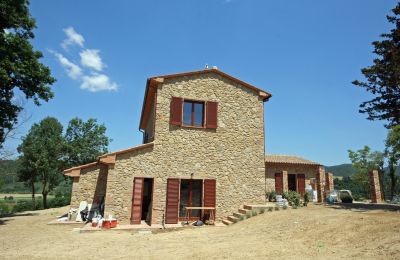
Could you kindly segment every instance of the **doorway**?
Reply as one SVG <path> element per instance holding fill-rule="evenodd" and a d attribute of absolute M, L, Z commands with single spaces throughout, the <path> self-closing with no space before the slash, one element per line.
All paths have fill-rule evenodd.
<path fill-rule="evenodd" d="M 151 225 L 152 203 L 153 195 L 153 178 L 149 178 L 135 177 L 133 185 L 132 205 L 131 218 L 131 224 L 140 224 L 143 219 L 148 225 Z"/>
<path fill-rule="evenodd" d="M 291 191 L 296 191 L 297 193 L 297 188 L 296 175 L 294 174 L 288 174 L 288 190 Z"/>
<path fill-rule="evenodd" d="M 185 212 L 185 207 L 201 207 L 202 205 L 203 182 L 203 180 L 182 179 L 180 185 L 180 193 L 179 214 L 179 218 L 183 219 L 185 216 L 186 210 Z M 190 213 L 190 219 L 199 219 L 201 216 L 201 210 L 191 210 Z"/>

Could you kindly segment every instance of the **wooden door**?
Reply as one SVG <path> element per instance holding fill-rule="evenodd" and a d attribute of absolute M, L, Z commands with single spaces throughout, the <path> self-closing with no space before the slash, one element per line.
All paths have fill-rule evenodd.
<path fill-rule="evenodd" d="M 275 173 L 275 192 L 280 195 L 284 194 L 283 193 L 283 173 Z"/>
<path fill-rule="evenodd" d="M 215 207 L 216 205 L 216 180 L 209 179 L 205 179 L 207 180 L 204 180 L 204 195 L 203 206 L 206 207 Z"/>
<path fill-rule="evenodd" d="M 179 196 L 179 189 L 180 183 L 179 179 L 175 179 L 171 178 L 167 180 L 167 188 L 166 201 L 165 222 L 167 224 L 177 224 L 178 222 L 178 218 Z"/>
<path fill-rule="evenodd" d="M 298 193 L 299 193 L 303 196 L 305 192 L 305 174 L 298 174 L 297 177 L 298 189 Z"/>
<path fill-rule="evenodd" d="M 133 187 L 132 203 L 131 216 L 131 224 L 140 224 L 141 222 L 142 210 L 143 190 L 144 182 L 144 178 L 134 178 Z"/>

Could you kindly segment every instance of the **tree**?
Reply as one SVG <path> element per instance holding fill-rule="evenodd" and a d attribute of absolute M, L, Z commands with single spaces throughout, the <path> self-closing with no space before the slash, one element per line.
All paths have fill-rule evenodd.
<path fill-rule="evenodd" d="M 35 183 L 38 177 L 38 173 L 35 167 L 36 155 L 35 147 L 33 138 L 34 137 L 31 131 L 27 136 L 23 138 L 23 142 L 17 149 L 19 153 L 24 154 L 18 159 L 19 163 L 19 167 L 17 172 L 18 180 L 24 182 L 26 186 L 31 187 L 32 197 L 32 209 L 35 210 L 36 203 L 35 202 Z"/>
<path fill-rule="evenodd" d="M 366 194 L 370 193 L 369 192 L 369 178 L 368 173 L 373 170 L 378 170 L 380 183 L 382 187 L 383 183 L 384 161 L 384 154 L 378 151 L 371 152 L 371 150 L 368 146 L 364 146 L 363 149 L 356 151 L 348 150 L 349 157 L 351 161 L 353 166 L 357 171 L 352 178 L 352 179 L 358 183 L 362 186 Z"/>
<path fill-rule="evenodd" d="M 99 125 L 96 119 L 89 118 L 85 123 L 82 119 L 75 118 L 69 121 L 65 136 L 67 150 L 67 166 L 73 166 L 80 165 L 95 161 L 99 155 L 103 154 L 108 152 L 107 148 L 109 143 L 111 140 L 105 135 L 106 129 L 104 124 Z"/>
<path fill-rule="evenodd" d="M 397 182 L 398 182 L 398 177 L 395 173 L 397 165 L 400 159 L 400 125 L 396 126 L 389 130 L 388 135 L 386 141 L 386 146 L 385 153 L 388 158 L 389 167 L 389 175 L 391 182 L 391 190 L 390 188 L 391 195 L 391 199 L 393 199 Z"/>
<path fill-rule="evenodd" d="M 26 163 L 27 168 L 22 168 L 21 172 L 31 177 L 26 179 L 32 181 L 36 179 L 42 183 L 43 187 L 42 189 L 43 203 L 44 208 L 47 208 L 47 196 L 49 192 L 53 190 L 60 180 L 60 173 L 63 165 L 65 146 L 64 138 L 62 134 L 63 128 L 56 118 L 48 117 L 38 123 L 33 125 L 27 135 L 23 140 L 23 143 L 18 148 L 21 154 L 20 159 L 21 161 Z"/>
<path fill-rule="evenodd" d="M 361 82 L 357 80 L 351 82 L 355 85 L 364 88 L 369 92 L 375 96 L 372 100 L 361 103 L 359 112 L 368 114 L 367 120 L 384 120 L 387 122 L 386 127 L 389 128 L 396 125 L 400 125 L 400 16 L 400 2 L 393 10 L 393 16 L 387 16 L 387 20 L 396 26 L 389 32 L 391 33 L 381 34 L 382 40 L 373 42 L 374 52 L 378 57 L 373 60 L 374 64 L 361 70 L 366 79 L 366 82 Z"/>
<path fill-rule="evenodd" d="M 40 100 L 47 101 L 53 97 L 50 87 L 55 81 L 48 67 L 44 66 L 39 60 L 43 56 L 41 52 L 34 50 L 30 40 L 34 38 L 33 30 L 36 26 L 35 21 L 31 16 L 28 8 L 29 0 L 2 0 L 0 3 L 0 148 L 4 142 L 7 132 L 12 129 L 18 122 L 18 114 L 22 110 L 22 106 L 16 103 L 14 97 L 17 90 L 24 95 L 26 99 L 32 99 L 36 105 L 40 105 Z"/>

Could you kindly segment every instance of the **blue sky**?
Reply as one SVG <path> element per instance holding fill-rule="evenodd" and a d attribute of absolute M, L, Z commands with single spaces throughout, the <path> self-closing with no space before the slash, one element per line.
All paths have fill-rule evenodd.
<path fill-rule="evenodd" d="M 117 150 L 140 144 L 143 138 L 138 128 L 146 80 L 150 76 L 203 69 L 206 63 L 274 94 L 271 100 L 265 104 L 265 136 L 267 153 L 299 155 L 326 165 L 333 165 L 348 162 L 347 149 L 358 149 L 367 144 L 373 149 L 383 150 L 386 131 L 382 122 L 367 121 L 365 115 L 358 113 L 358 104 L 371 98 L 365 91 L 352 85 L 351 80 L 362 79 L 360 69 L 371 64 L 373 58 L 371 41 L 378 40 L 380 34 L 389 31 L 391 27 L 385 18 L 397 1 L 360 0 L 316 1 L 246 1 L 242 0 L 128 1 L 90 1 L 42 0 L 31 2 L 31 12 L 38 22 L 33 45 L 44 54 L 43 62 L 50 67 L 57 81 L 54 85 L 55 98 L 39 107 L 35 107 L 29 101 L 25 106 L 32 117 L 19 131 L 25 135 L 32 123 L 37 122 L 47 116 L 55 116 L 66 126 L 70 119 L 77 116 L 84 119 L 96 118 L 107 126 L 107 133 L 113 140 L 109 150 Z M 12 149 L 18 145 L 18 141 L 9 141 L 6 146 Z"/>

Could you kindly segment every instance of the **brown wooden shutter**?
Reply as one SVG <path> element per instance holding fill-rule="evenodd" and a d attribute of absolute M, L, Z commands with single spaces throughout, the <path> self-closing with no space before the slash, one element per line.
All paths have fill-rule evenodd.
<path fill-rule="evenodd" d="M 217 127 L 218 103 L 216 102 L 211 102 L 211 101 L 206 103 L 206 128 L 216 129 Z"/>
<path fill-rule="evenodd" d="M 131 218 L 131 224 L 141 224 L 142 206 L 143 190 L 144 182 L 144 178 L 134 178 L 133 187 L 132 203 Z"/>
<path fill-rule="evenodd" d="M 204 197 L 203 206 L 206 207 L 216 207 L 216 180 L 211 179 L 208 179 L 204 180 Z"/>
<path fill-rule="evenodd" d="M 283 173 L 275 173 L 275 192 L 278 194 L 282 195 L 283 193 Z"/>
<path fill-rule="evenodd" d="M 183 98 L 176 97 L 172 97 L 170 109 L 170 123 L 173 125 L 182 125 L 183 107 Z"/>
<path fill-rule="evenodd" d="M 178 215 L 179 197 L 179 193 L 180 183 L 179 179 L 173 179 L 171 178 L 167 180 L 167 193 L 166 202 L 165 223 L 168 224 L 177 224 L 178 222 Z"/>
<path fill-rule="evenodd" d="M 299 194 L 304 195 L 305 191 L 305 175 L 303 174 L 298 174 L 297 177 L 298 189 L 298 193 L 301 193 Z"/>

